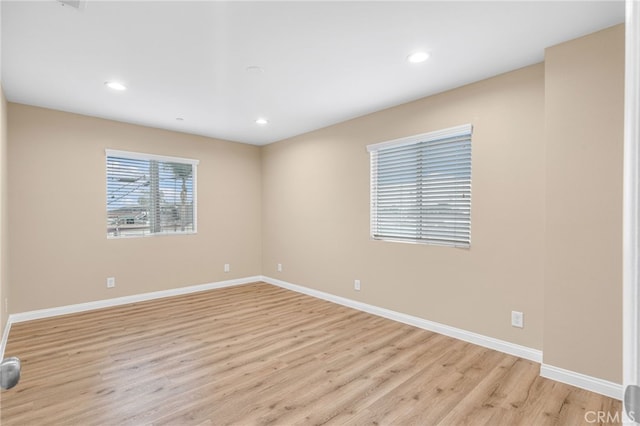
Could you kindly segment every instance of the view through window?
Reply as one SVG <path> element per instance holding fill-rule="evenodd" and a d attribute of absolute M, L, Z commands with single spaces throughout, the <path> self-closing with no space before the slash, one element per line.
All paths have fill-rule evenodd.
<path fill-rule="evenodd" d="M 159 234 L 196 233 L 196 191 L 195 191 L 197 160 L 186 159 L 120 151 L 107 150 L 107 237 L 122 237 L 145 236 Z"/>

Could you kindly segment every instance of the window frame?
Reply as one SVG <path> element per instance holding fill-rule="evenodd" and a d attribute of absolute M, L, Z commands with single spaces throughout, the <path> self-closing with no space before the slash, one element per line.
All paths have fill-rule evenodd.
<path fill-rule="evenodd" d="M 473 125 L 466 124 L 435 131 L 401 138 L 374 144 L 368 145 L 367 150 L 370 155 L 370 236 L 373 240 L 456 247 L 461 248 L 470 248 L 471 244 L 472 158 L 472 145 Z M 427 216 L 423 211 L 421 200 L 425 192 L 421 181 L 426 175 L 422 171 L 427 160 L 421 157 L 416 146 L 415 162 L 421 166 L 414 166 L 417 175 L 412 178 L 416 188 L 415 204 L 410 206 L 419 211 L 415 226 L 415 238 L 409 237 L 398 231 L 393 235 L 380 235 L 379 231 L 380 225 L 379 216 L 378 195 L 380 184 L 378 170 L 378 154 L 387 150 L 405 147 L 421 144 L 425 146 L 454 138 L 468 138 L 468 184 L 464 178 L 454 192 L 465 193 L 457 189 L 468 185 L 468 197 L 462 196 L 463 201 L 467 197 L 468 213 L 463 216 L 468 218 L 465 222 L 468 229 L 468 237 L 461 241 L 453 238 L 434 238 L 438 235 L 424 230 L 423 225 Z M 398 221 L 391 224 L 388 228 L 400 228 L 405 225 Z M 394 193 L 392 197 L 400 198 L 402 189 L 398 188 Z M 458 227 L 463 229 L 458 220 L 454 220 L 454 229 Z M 441 218 L 440 224 L 446 223 L 447 218 Z M 431 223 L 439 223 L 432 218 L 429 218 Z M 449 235 L 455 235 L 456 231 L 451 231 Z M 458 198 L 450 198 L 455 202 Z M 451 216 L 448 212 L 445 216 Z"/>
<path fill-rule="evenodd" d="M 108 205 L 105 205 L 107 217 L 107 239 L 117 239 L 140 238 L 179 235 L 192 235 L 197 234 L 197 167 L 199 164 L 199 160 L 179 157 L 129 151 L 109 149 L 105 149 L 105 200 L 107 200 L 109 193 L 109 157 L 121 158 L 140 161 L 155 161 L 159 163 L 172 163 L 187 164 L 192 166 L 192 201 L 193 221 L 192 230 L 178 231 L 148 232 L 137 234 L 112 235 L 109 233 L 108 216 L 109 214 Z"/>

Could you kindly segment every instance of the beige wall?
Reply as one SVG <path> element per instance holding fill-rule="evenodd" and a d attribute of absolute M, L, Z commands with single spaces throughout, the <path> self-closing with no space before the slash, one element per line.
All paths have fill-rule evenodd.
<path fill-rule="evenodd" d="M 3 333 L 8 317 L 8 311 L 6 307 L 9 301 L 9 279 L 8 272 L 9 262 L 8 257 L 9 253 L 8 248 L 8 204 L 7 200 L 8 196 L 8 181 L 7 177 L 8 171 L 7 148 L 8 144 L 7 131 L 7 105 L 2 87 L 0 85 L 0 333 Z"/>
<path fill-rule="evenodd" d="M 263 274 L 273 277 L 534 348 L 544 349 L 544 363 L 617 383 L 621 381 L 622 162 L 624 29 L 621 25 L 547 49 L 545 63 L 537 65 L 271 145 L 263 148 Z M 474 125 L 473 146 L 472 243 L 470 250 L 373 241 L 369 240 L 369 166 L 365 145 L 469 122 Z M 525 329 L 515 329 L 508 324 L 511 309 L 525 312 Z M 353 291 L 353 279 L 362 279 L 362 292 Z M 283 272 L 276 272 L 276 263 L 283 263 Z"/>
<path fill-rule="evenodd" d="M 545 57 L 546 91 L 545 107 L 547 188 L 545 271 L 544 363 L 616 382 L 622 382 L 622 197 L 624 66 L 624 27 L 621 25 L 547 49 Z"/>
<path fill-rule="evenodd" d="M 538 64 L 474 84 L 263 147 L 263 274 L 275 278 L 534 348 L 543 349 L 543 295 L 545 175 L 544 164 L 544 65 Z M 473 123 L 472 240 L 470 250 L 434 246 L 372 241 L 369 236 L 369 158 L 365 145 L 458 125 Z M 510 326 L 511 310 L 524 311 L 526 328 L 518 329 Z M 362 291 L 353 291 L 353 279 L 362 280 Z M 276 272 L 276 263 L 283 263 L 283 272 Z"/>
<path fill-rule="evenodd" d="M 17 104 L 8 103 L 10 182 L 9 202 L 11 265 L 11 313 L 20 312 L 257 275 L 261 273 L 260 151 L 258 147 L 115 122 Z M 200 159 L 197 178 L 198 218 L 198 235 L 162 236 L 142 238 L 106 239 L 106 177 L 105 148 Z M 116 277 L 116 287 L 108 290 L 104 282 L 109 275 Z M 231 263 L 231 273 L 223 273 L 223 263 Z"/>

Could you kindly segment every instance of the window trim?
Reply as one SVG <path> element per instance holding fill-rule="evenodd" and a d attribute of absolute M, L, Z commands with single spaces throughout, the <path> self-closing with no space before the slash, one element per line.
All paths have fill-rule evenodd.
<path fill-rule="evenodd" d="M 470 248 L 471 244 L 471 240 L 470 229 L 468 240 L 463 243 L 452 241 L 443 241 L 424 238 L 414 238 L 416 239 L 387 236 L 375 236 L 378 212 L 374 207 L 375 203 L 377 181 L 373 180 L 378 176 L 374 176 L 374 154 L 382 150 L 407 146 L 423 143 L 433 142 L 445 139 L 468 136 L 471 142 L 473 131 L 473 127 L 471 123 L 435 131 L 406 137 L 383 142 L 367 145 L 367 150 L 370 154 L 370 201 L 369 205 L 370 209 L 370 239 L 378 241 L 402 242 L 412 244 L 419 244 L 465 248 Z M 470 157 L 472 155 L 472 144 L 469 148 Z M 471 223 L 471 217 L 469 212 L 469 227 Z M 469 210 L 471 207 L 471 197 L 469 200 Z M 473 170 L 470 164 L 470 172 Z M 471 175 L 469 182 L 471 185 Z"/>
<path fill-rule="evenodd" d="M 106 157 L 122 157 L 134 159 L 139 160 L 145 160 L 167 162 L 174 162 L 179 163 L 190 164 L 196 166 L 199 164 L 199 160 L 178 157 L 144 153 L 128 151 L 107 149 L 105 151 Z"/>
<path fill-rule="evenodd" d="M 192 191 L 193 203 L 193 230 L 189 231 L 160 232 L 129 235 L 110 235 L 107 231 L 107 239 L 120 239 L 139 238 L 160 237 L 176 235 L 192 235 L 197 234 L 198 225 L 197 216 L 197 167 L 199 164 L 199 160 L 180 157 L 160 155 L 129 151 L 109 149 L 105 149 L 105 166 L 107 165 L 108 157 L 118 157 L 146 161 L 171 162 L 175 163 L 188 164 L 192 165 L 193 171 Z M 105 200 L 108 194 L 108 169 L 105 167 Z"/>
<path fill-rule="evenodd" d="M 398 147 L 406 145 L 416 144 L 422 142 L 429 142 L 445 138 L 461 136 L 473 133 L 473 126 L 470 124 L 463 125 L 421 134 L 405 137 L 379 143 L 367 145 L 367 151 L 371 152 L 392 147 Z"/>

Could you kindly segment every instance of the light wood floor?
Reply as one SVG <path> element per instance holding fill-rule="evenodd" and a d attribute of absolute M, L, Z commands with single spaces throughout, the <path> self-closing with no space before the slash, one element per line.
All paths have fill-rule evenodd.
<path fill-rule="evenodd" d="M 1 425 L 181 425 L 266 424 L 281 425 L 308 424 L 358 425 L 372 424 L 425 425 L 590 425 L 596 414 L 584 416 L 589 412 L 621 413 L 621 402 L 539 377 L 539 364 L 261 283 L 252 284 L 13 325 L 5 356 L 19 355 L 23 363 L 22 380 L 16 388 L 1 393 Z"/>

